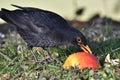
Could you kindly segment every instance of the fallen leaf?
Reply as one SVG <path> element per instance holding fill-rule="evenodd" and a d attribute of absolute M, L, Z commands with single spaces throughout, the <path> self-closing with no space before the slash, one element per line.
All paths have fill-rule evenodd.
<path fill-rule="evenodd" d="M 114 66 L 119 64 L 120 59 L 119 61 L 119 59 L 110 59 L 110 54 L 108 54 L 105 59 L 105 65 L 106 67 L 110 67 L 111 65 L 115 65 Z"/>

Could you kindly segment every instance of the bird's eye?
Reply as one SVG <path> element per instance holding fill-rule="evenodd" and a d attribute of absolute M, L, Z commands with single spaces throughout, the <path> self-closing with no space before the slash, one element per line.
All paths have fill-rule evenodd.
<path fill-rule="evenodd" d="M 77 37 L 77 42 L 79 43 L 83 42 L 82 41 L 80 37 Z"/>

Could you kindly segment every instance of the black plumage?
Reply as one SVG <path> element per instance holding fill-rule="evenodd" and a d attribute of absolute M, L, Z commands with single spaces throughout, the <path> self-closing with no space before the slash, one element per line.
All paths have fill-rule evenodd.
<path fill-rule="evenodd" d="M 53 12 L 48 11 L 36 8 L 28 7 L 22 7 L 15 5 L 11 5 L 20 9 L 12 10 L 12 11 L 2 8 L 0 12 L 0 18 L 1 18 L 7 22 L 13 24 L 11 25 L 15 25 L 18 32 L 25 41 L 26 42 L 28 47 L 32 47 L 31 48 L 35 46 L 38 47 L 48 47 L 52 46 L 67 45 L 73 45 L 78 46 L 77 38 L 80 38 L 81 42 L 81 44 L 86 45 L 86 40 L 84 36 L 81 32 L 70 26 L 67 22 L 67 21 L 57 14 Z"/>

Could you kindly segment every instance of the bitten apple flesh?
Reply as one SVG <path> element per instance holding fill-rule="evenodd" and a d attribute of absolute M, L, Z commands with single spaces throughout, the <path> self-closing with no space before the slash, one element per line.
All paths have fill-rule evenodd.
<path fill-rule="evenodd" d="M 66 60 L 63 66 L 64 69 L 72 67 L 76 67 L 80 69 L 88 68 L 92 68 L 94 70 L 98 68 L 100 64 L 99 65 L 99 60 L 92 54 L 84 52 L 76 52 L 78 53 L 71 54 Z"/>

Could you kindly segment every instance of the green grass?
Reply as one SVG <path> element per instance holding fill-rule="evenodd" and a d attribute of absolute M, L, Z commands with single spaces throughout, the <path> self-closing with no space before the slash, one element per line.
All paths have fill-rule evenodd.
<path fill-rule="evenodd" d="M 18 38 L 17 37 L 15 42 L 14 38 L 9 38 L 6 42 L 3 48 L 0 49 L 1 54 L 0 55 L 0 80 L 4 80 L 8 79 L 15 80 L 53 80 L 119 80 L 120 78 L 120 64 L 113 66 L 114 65 L 110 65 L 110 67 L 105 66 L 104 60 L 107 54 L 110 54 L 111 59 L 120 59 L 120 39 L 110 39 L 106 41 L 103 41 L 99 42 L 100 46 L 99 49 L 91 46 L 95 56 L 97 56 L 99 59 L 101 64 L 101 68 L 98 68 L 100 69 L 94 71 L 90 69 L 85 69 L 81 70 L 77 69 L 68 69 L 66 70 L 62 69 L 62 66 L 65 60 L 68 56 L 68 55 L 73 53 L 79 51 L 78 49 L 70 47 L 60 47 L 48 48 L 49 51 L 51 55 L 55 60 L 45 59 L 46 57 L 44 53 L 46 52 L 42 49 L 40 47 L 37 51 L 35 47 L 33 50 L 34 52 L 38 59 L 39 59 L 40 63 L 35 63 L 32 56 L 24 42 L 20 39 Z M 20 40 L 21 44 L 16 43 Z"/>

